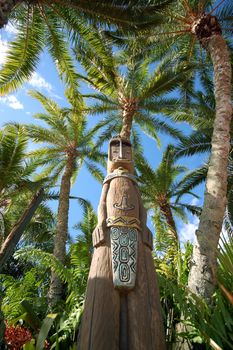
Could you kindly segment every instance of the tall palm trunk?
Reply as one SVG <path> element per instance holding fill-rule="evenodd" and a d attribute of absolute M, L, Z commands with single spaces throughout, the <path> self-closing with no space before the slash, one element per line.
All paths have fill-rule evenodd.
<path fill-rule="evenodd" d="M 124 96 L 120 96 L 119 99 L 119 101 L 122 106 L 122 120 L 123 118 L 122 124 L 122 128 L 120 134 L 121 137 L 123 138 L 130 139 L 134 114 L 135 114 L 138 108 L 138 103 L 137 99 L 133 98 L 125 98 Z"/>
<path fill-rule="evenodd" d="M 130 139 L 131 131 L 132 127 L 133 115 L 131 113 L 123 112 L 123 123 L 122 128 L 120 134 L 121 137 L 123 138 Z"/>
<path fill-rule="evenodd" d="M 67 163 L 62 177 L 60 189 L 59 202 L 57 218 L 57 224 L 56 233 L 54 241 L 54 247 L 53 254 L 61 263 L 65 263 L 66 251 L 66 246 L 68 234 L 68 222 L 69 204 L 69 200 L 71 184 L 71 179 L 73 174 L 74 168 L 74 157 L 72 156 L 68 156 Z M 51 280 L 50 287 L 48 295 L 49 305 L 49 309 L 51 309 L 61 300 L 63 287 L 62 282 L 55 272 L 52 271 L 51 276 Z"/>
<path fill-rule="evenodd" d="M 231 89 L 231 67 L 228 49 L 221 33 L 214 33 L 209 37 L 202 39 L 201 41 L 210 53 L 214 69 L 215 94 L 216 106 L 216 114 L 212 138 L 212 148 L 206 182 L 206 188 L 203 208 L 198 229 L 196 232 L 196 241 L 194 245 L 191 268 L 189 276 L 188 286 L 191 291 L 209 301 L 211 299 L 216 281 L 217 256 L 217 247 L 222 227 L 223 219 L 227 201 L 226 195 L 227 191 L 227 172 L 228 156 L 230 148 L 230 126 L 232 114 Z"/>
<path fill-rule="evenodd" d="M 169 228 L 169 234 L 175 239 L 175 243 L 178 244 L 178 238 L 176 226 L 171 209 L 169 203 L 167 203 L 163 205 L 160 205 L 160 209 L 161 211 L 164 215 Z"/>

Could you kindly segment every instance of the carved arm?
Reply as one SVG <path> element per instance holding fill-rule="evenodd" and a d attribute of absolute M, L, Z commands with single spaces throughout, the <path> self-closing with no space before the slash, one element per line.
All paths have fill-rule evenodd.
<path fill-rule="evenodd" d="M 105 242 L 105 236 L 107 232 L 106 221 L 107 217 L 106 202 L 107 195 L 109 188 L 109 184 L 108 182 L 103 185 L 102 192 L 98 208 L 98 222 L 97 226 L 94 231 L 92 236 L 93 238 L 93 247 L 97 247 Z"/>

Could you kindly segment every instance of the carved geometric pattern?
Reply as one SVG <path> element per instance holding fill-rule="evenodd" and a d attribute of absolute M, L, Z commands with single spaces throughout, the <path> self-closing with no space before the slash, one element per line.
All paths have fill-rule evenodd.
<path fill-rule="evenodd" d="M 116 226 L 114 227 L 119 227 L 119 226 L 136 228 L 140 230 L 140 222 L 137 218 L 128 216 L 118 216 L 116 217 L 108 217 L 106 221 L 107 227 Z"/>
<path fill-rule="evenodd" d="M 113 283 L 115 288 L 129 290 L 133 289 L 135 285 L 137 264 L 138 238 L 138 233 L 137 229 L 129 227 L 111 227 L 110 230 L 112 257 Z"/>

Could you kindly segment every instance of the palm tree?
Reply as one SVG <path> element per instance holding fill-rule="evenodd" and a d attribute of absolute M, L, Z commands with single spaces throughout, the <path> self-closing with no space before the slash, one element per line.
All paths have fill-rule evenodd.
<path fill-rule="evenodd" d="M 230 129 L 232 113 L 231 86 L 231 63 L 227 45 L 222 35 L 222 29 L 219 21 L 223 20 L 228 28 L 232 17 L 226 14 L 231 14 L 232 2 L 225 1 L 225 9 L 222 4 L 224 0 L 220 1 L 217 6 L 211 9 L 211 5 L 215 3 L 214 1 L 203 1 L 185 0 L 183 1 L 177 1 L 171 10 L 167 12 L 168 24 L 163 27 L 162 34 L 166 35 L 170 34 L 173 38 L 169 48 L 181 49 L 186 61 L 193 57 L 193 53 L 195 46 L 195 41 L 210 54 L 214 70 L 215 102 L 216 113 L 213 130 L 212 141 L 212 146 L 207 177 L 204 204 L 196 237 L 196 242 L 194 248 L 189 280 L 189 288 L 193 292 L 209 301 L 212 295 L 215 283 L 216 268 L 217 264 L 216 251 L 222 225 L 226 204 L 227 182 L 227 168 L 228 156 L 230 148 Z M 160 29 L 154 28 L 153 33 L 154 37 L 161 38 L 161 34 Z M 150 31 L 152 27 L 151 23 L 152 17 L 148 16 L 148 26 Z M 219 12 L 219 20 L 212 14 L 218 10 Z M 174 43 L 174 39 L 177 34 L 179 39 L 177 44 Z M 188 45 L 186 39 L 189 34 Z M 223 7 L 219 10 L 221 4 Z"/>
<path fill-rule="evenodd" d="M 16 38 L 9 45 L 9 51 L 4 65 L 0 72 L 0 95 L 6 94 L 20 87 L 22 83 L 28 80 L 36 67 L 40 57 L 40 54 L 46 47 L 57 65 L 61 66 L 63 71 L 65 71 L 70 84 L 73 80 L 75 73 L 69 56 L 69 47 L 72 46 L 72 42 L 80 36 L 86 40 L 93 39 L 92 31 L 90 22 L 108 25 L 111 23 L 127 25 L 132 17 L 137 18 L 143 6 L 143 1 L 131 3 L 132 2 L 121 0 L 102 0 L 98 1 L 80 0 L 73 0 L 65 3 L 61 0 L 47 1 L 0 0 L 0 29 L 8 22 L 8 19 L 12 21 L 17 30 Z M 155 12 L 161 9 L 169 1 L 165 0 L 164 3 L 160 1 L 153 8 Z M 160 15 L 157 20 L 161 22 Z M 85 27 L 88 26 L 90 30 Z"/>
<path fill-rule="evenodd" d="M 181 252 L 179 239 L 175 217 L 187 221 L 186 211 L 195 215 L 199 216 L 201 211 L 199 207 L 182 201 L 183 195 L 189 195 L 199 198 L 191 190 L 188 186 L 185 187 L 182 181 L 177 179 L 187 171 L 187 168 L 176 164 L 176 159 L 174 156 L 174 147 L 170 145 L 165 149 L 161 162 L 156 169 L 152 168 L 150 164 L 142 157 L 136 155 L 136 165 L 140 175 L 139 176 L 140 189 L 145 207 L 153 212 L 152 217 L 156 232 L 155 241 L 155 260 L 157 272 L 161 275 L 165 275 L 167 279 L 179 284 L 183 284 L 187 274 L 187 259 L 185 258 L 190 248 L 190 244 L 187 244 L 185 253 Z M 169 342 L 174 336 L 172 328 L 174 308 L 170 299 L 169 303 L 165 302 L 164 305 L 166 311 L 167 325 L 166 335 Z"/>
<path fill-rule="evenodd" d="M 11 274 L 19 275 L 21 270 L 18 263 L 12 257 L 13 253 L 22 235 L 30 231 L 29 227 L 34 220 L 34 228 L 37 227 L 35 218 L 39 210 L 45 212 L 40 204 L 44 197 L 43 192 L 37 190 L 42 187 L 43 181 L 32 181 L 32 175 L 36 167 L 35 162 L 30 162 L 26 153 L 28 141 L 26 135 L 25 128 L 7 125 L 0 130 L 0 180 L 0 236 L 0 267 L 1 273 L 7 272 Z M 0 314 L 0 346 L 2 346 L 2 339 L 4 335 L 5 326 L 3 313 Z"/>
<path fill-rule="evenodd" d="M 74 9 L 79 11 L 80 17 L 86 16 L 90 20 L 96 19 L 97 16 L 108 21 L 115 23 L 123 23 L 130 24 L 131 22 L 130 18 L 134 13 L 134 15 L 141 10 L 144 9 L 144 5 L 148 2 L 142 0 L 131 3 L 130 1 L 116 0 L 109 1 L 103 0 L 92 3 L 88 1 L 72 1 L 68 4 L 65 4 L 59 1 L 47 2 L 43 3 L 54 12 L 54 5 L 59 5 L 69 9 Z M 19 10 L 19 6 L 25 5 L 25 0 L 10 0 L 6 1 L 2 0 L 0 4 L 1 8 L 0 28 L 7 24 L 8 20 L 12 18 L 10 16 L 15 10 Z M 168 1 L 163 2 L 159 1 L 153 7 L 153 11 L 158 11 L 162 8 L 167 5 Z M 36 4 L 30 3 L 31 6 Z M 41 5 L 40 2 L 37 6 Z"/>
<path fill-rule="evenodd" d="M 8 234 L 5 240 L 2 242 L 0 252 L 0 271 L 6 262 L 12 255 L 26 227 L 32 218 L 36 210 L 43 199 L 44 192 L 45 191 L 41 190 L 39 192 L 35 194 L 20 218 L 9 233 Z"/>
<path fill-rule="evenodd" d="M 177 177 L 187 171 L 186 167 L 175 164 L 174 151 L 173 146 L 169 146 L 164 152 L 161 162 L 157 168 L 153 169 L 145 159 L 139 156 L 136 157 L 136 166 L 140 173 L 139 180 L 141 185 L 140 188 L 146 208 L 153 210 L 155 219 L 155 225 L 158 230 L 161 222 L 165 221 L 168 228 L 168 233 L 178 247 L 179 241 L 174 215 L 179 217 L 185 220 L 186 218 L 185 210 L 187 210 L 193 214 L 200 215 L 200 208 L 190 204 L 182 203 L 180 200 L 183 195 L 188 194 L 199 198 L 187 188 L 185 193 L 181 185 L 183 181 L 177 181 Z"/>
<path fill-rule="evenodd" d="M 103 126 L 108 125 L 109 137 L 113 131 L 118 131 L 121 125 L 120 135 L 125 138 L 130 138 L 131 131 L 133 122 L 139 125 L 142 130 L 159 141 L 157 131 L 164 132 L 175 138 L 182 138 L 182 134 L 178 130 L 159 118 L 155 118 L 153 114 L 160 113 L 165 105 L 172 102 L 169 98 L 162 98 L 162 96 L 176 89 L 180 83 L 187 79 L 187 73 L 191 67 L 181 65 L 179 66 L 172 66 L 170 60 L 166 59 L 156 66 L 152 73 L 150 71 L 150 61 L 142 57 L 138 58 L 139 45 L 134 39 L 131 47 L 127 50 L 117 53 L 113 51 L 112 46 L 102 32 L 95 31 L 95 52 L 93 49 L 94 46 L 80 40 L 76 48 L 76 54 L 78 59 L 82 64 L 87 74 L 78 76 L 88 83 L 97 93 L 84 95 L 84 96 L 98 101 L 89 108 L 89 112 L 93 114 L 107 114 L 106 118 L 102 122 Z M 104 134 L 105 140 L 108 133 L 105 130 Z"/>
<path fill-rule="evenodd" d="M 82 312 L 88 274 L 92 253 L 92 234 L 97 222 L 97 216 L 90 202 L 78 197 L 78 202 L 81 206 L 83 213 L 82 220 L 75 227 L 79 231 L 75 241 L 70 243 L 68 253 L 69 261 L 65 266 L 50 253 L 45 245 L 38 244 L 37 249 L 30 244 L 30 247 L 25 245 L 18 250 L 15 255 L 17 264 L 24 267 L 23 273 L 19 276 L 12 274 L 5 270 L 4 275 L 0 276 L 2 288 L 2 304 L 6 319 L 10 320 L 21 316 L 23 306 L 24 314 L 27 312 L 29 316 L 26 320 L 26 325 L 30 326 L 34 329 L 36 320 L 38 321 L 37 330 L 42 326 L 40 320 L 46 316 L 46 293 L 49 286 L 49 276 L 48 271 L 52 267 L 66 285 L 66 301 L 64 307 L 59 315 L 59 326 L 53 329 L 53 337 L 56 343 L 56 335 L 59 339 L 59 346 L 67 347 L 74 343 L 74 338 L 80 323 L 80 319 Z M 50 224 L 47 220 L 47 225 L 49 228 Z M 30 317 L 35 314 L 37 317 Z"/>
<path fill-rule="evenodd" d="M 96 132 L 96 127 L 87 132 L 83 100 L 78 92 L 74 93 L 67 89 L 66 94 L 71 107 L 69 108 L 60 108 L 54 101 L 35 91 L 31 91 L 30 95 L 37 99 L 43 106 L 47 113 L 40 113 L 35 115 L 36 119 L 43 120 L 49 127 L 37 126 L 33 124 L 26 126 L 29 136 L 36 142 L 43 143 L 43 147 L 31 152 L 31 156 L 40 158 L 38 163 L 46 168 L 41 172 L 40 177 L 49 176 L 55 181 L 61 176 L 58 212 L 57 217 L 57 226 L 54 241 L 54 255 L 61 263 L 65 263 L 66 251 L 66 245 L 68 233 L 68 222 L 69 202 L 71 183 L 75 181 L 77 174 L 83 163 L 94 176 L 100 180 L 104 179 L 102 174 L 95 164 L 98 161 L 103 161 L 103 155 L 98 149 L 94 147 L 93 137 Z M 51 282 L 49 294 L 49 300 L 50 306 L 54 306 L 61 297 L 62 291 L 62 284 L 56 274 L 52 272 Z"/>
<path fill-rule="evenodd" d="M 0 254 L 0 264 L 2 268 L 5 263 L 12 255 L 17 244 L 25 231 L 26 227 L 30 222 L 40 204 L 46 198 L 42 189 L 47 179 L 36 181 L 32 181 L 32 176 L 37 166 L 36 161 L 29 161 L 26 150 L 28 142 L 26 134 L 25 128 L 21 126 L 17 127 L 9 124 L 0 130 L 0 137 L 1 141 L 0 152 L 0 162 L 1 166 L 0 173 L 0 206 L 1 224 L 0 241 L 1 245 Z"/>
<path fill-rule="evenodd" d="M 23 275 L 23 271 L 25 271 L 25 267 L 16 260 L 13 255 L 19 248 L 26 247 L 37 247 L 51 253 L 53 249 L 53 241 L 55 224 L 56 222 L 54 214 L 46 202 L 47 200 L 52 199 L 51 195 L 42 191 L 38 191 L 33 197 L 31 192 L 28 193 L 24 191 L 12 200 L 9 206 L 4 211 L 4 221 L 5 239 L 0 248 L 0 267 L 1 273 L 6 273 L 16 277 L 19 277 Z M 38 207 L 38 203 L 42 202 Z M 30 221 L 29 223 L 30 216 L 32 216 Z"/>
<path fill-rule="evenodd" d="M 30 180 L 30 176 L 33 172 L 35 170 L 36 164 L 29 161 L 26 151 L 27 147 L 28 141 L 25 130 L 22 126 L 17 127 L 8 125 L 0 130 L 0 165 L 1 163 L 0 172 L 0 207 L 2 212 L 7 205 L 8 205 L 10 200 L 21 191 L 32 188 L 33 184 Z"/>
<path fill-rule="evenodd" d="M 211 151 L 211 139 L 213 131 L 213 126 L 215 114 L 215 102 L 213 89 L 213 85 L 210 74 L 210 69 L 202 69 L 200 78 L 201 86 L 201 90 L 195 91 L 188 91 L 186 95 L 188 98 L 188 102 L 181 99 L 176 102 L 174 106 L 170 106 L 163 112 L 175 122 L 188 122 L 195 130 L 189 135 L 181 140 L 175 148 L 175 158 L 177 159 L 184 156 L 194 156 L 200 154 L 205 154 L 209 155 Z M 227 203 L 224 219 L 224 225 L 227 230 L 231 230 L 233 219 L 232 215 L 233 211 L 232 205 L 233 201 L 232 182 L 232 151 L 233 123 L 231 120 L 231 127 L 230 131 L 231 141 L 231 151 L 228 158 L 228 174 Z M 184 191 L 194 188 L 206 180 L 208 169 L 208 163 L 206 163 L 201 166 L 188 173 L 182 180 L 180 184 L 183 188 Z"/>

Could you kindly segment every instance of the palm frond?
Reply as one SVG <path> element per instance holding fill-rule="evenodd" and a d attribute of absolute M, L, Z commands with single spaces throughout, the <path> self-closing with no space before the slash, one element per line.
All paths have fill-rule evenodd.
<path fill-rule="evenodd" d="M 144 98 L 143 99 L 155 96 L 159 96 L 165 93 L 167 93 L 171 92 L 178 87 L 182 83 L 188 79 L 187 74 L 187 73 L 191 71 L 192 67 L 185 66 L 181 67 L 172 67 L 168 69 L 160 71 L 156 70 L 153 76 L 148 81 L 146 86 L 144 86 L 140 96 L 140 99 Z"/>
<path fill-rule="evenodd" d="M 142 113 L 138 112 L 135 116 L 134 118 L 135 122 L 136 123 L 141 127 L 143 127 L 150 136 L 155 137 L 155 139 L 159 139 L 158 138 L 156 133 L 159 132 L 167 134 L 176 139 L 178 139 L 182 140 L 183 136 L 182 132 L 170 125 L 164 121 L 162 121 L 150 115 L 146 115 Z"/>
<path fill-rule="evenodd" d="M 60 76 L 69 87 L 74 91 L 75 91 L 78 85 L 77 80 L 77 74 L 69 51 L 66 40 L 65 33 L 61 30 L 61 26 L 59 20 L 56 16 L 53 11 L 48 9 L 49 8 L 44 9 L 43 4 L 41 7 L 41 16 L 47 27 L 45 35 L 46 35 L 46 41 L 48 49 L 52 57 L 56 63 Z"/>
<path fill-rule="evenodd" d="M 49 115 L 51 115 L 57 119 L 60 115 L 61 114 L 61 110 L 57 103 L 53 100 L 47 97 L 40 92 L 35 90 L 29 90 L 28 93 L 30 96 L 38 100 L 43 106 L 46 111 L 47 111 L 48 115 L 39 114 L 35 114 L 35 117 L 40 118 L 40 117 L 43 118 L 43 115 L 45 119 L 47 116 L 46 122 L 50 121 L 51 117 L 49 120 Z"/>
<path fill-rule="evenodd" d="M 206 164 L 186 174 L 177 186 L 177 189 L 174 194 L 175 195 L 177 196 L 177 200 L 184 194 L 191 191 L 194 188 L 200 184 L 205 181 L 207 174 L 208 169 L 208 165 Z"/>
<path fill-rule="evenodd" d="M 180 143 L 176 148 L 175 153 L 175 158 L 179 158 L 183 156 L 191 156 L 195 154 L 209 152 L 211 149 L 211 136 L 207 135 L 202 132 L 196 131 L 194 131 L 191 135 L 183 139 Z"/>
<path fill-rule="evenodd" d="M 43 21 L 38 10 L 30 5 L 26 5 L 26 16 L 24 22 L 17 26 L 17 36 L 15 40 L 9 44 L 9 48 L 6 60 L 0 72 L 0 95 L 4 95 L 17 89 L 24 82 L 29 79 L 35 68 L 39 60 L 39 56 L 44 44 L 44 32 Z"/>
<path fill-rule="evenodd" d="M 88 161 L 85 161 L 85 164 L 88 170 L 96 180 L 102 184 L 103 181 L 105 176 L 104 175 L 103 173 L 95 164 Z"/>

